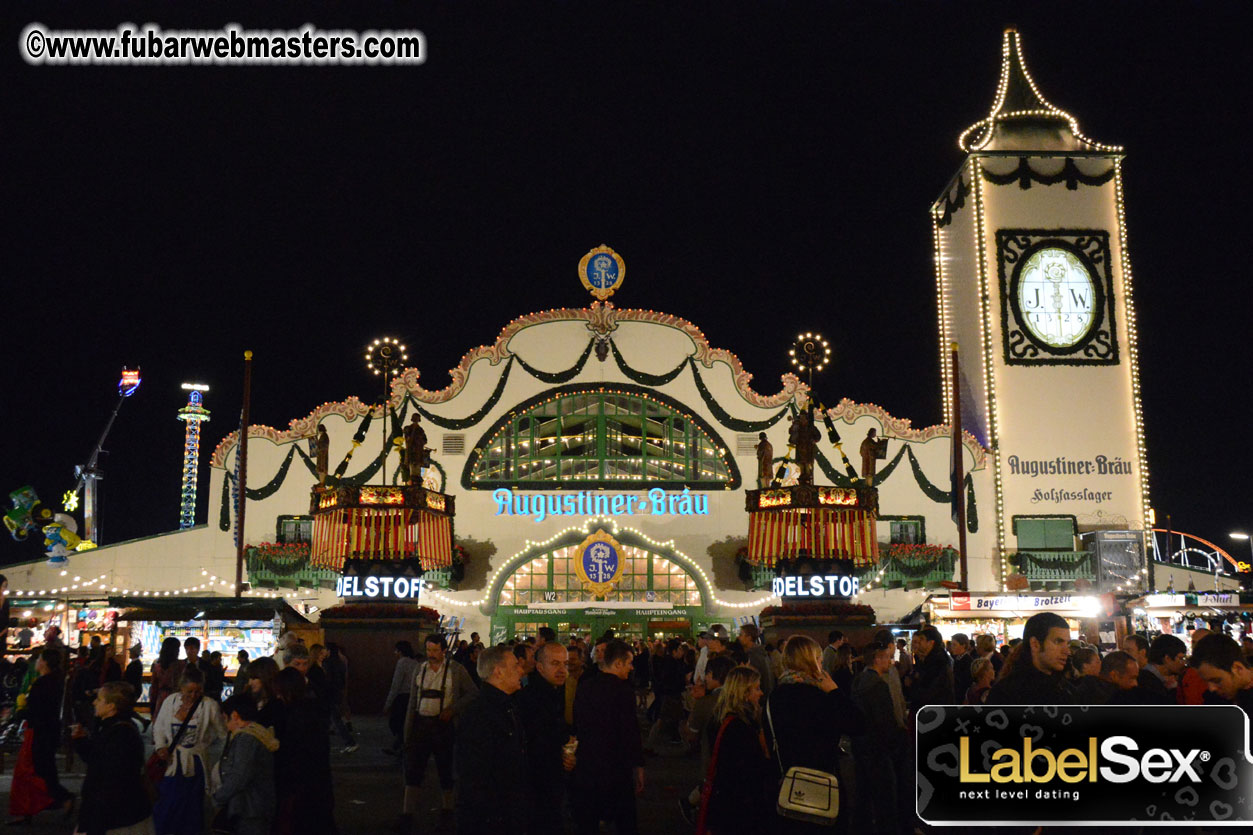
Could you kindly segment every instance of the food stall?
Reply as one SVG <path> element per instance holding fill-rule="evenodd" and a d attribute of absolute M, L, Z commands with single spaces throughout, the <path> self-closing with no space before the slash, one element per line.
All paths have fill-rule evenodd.
<path fill-rule="evenodd" d="M 929 619 L 946 640 L 959 632 L 969 635 L 992 634 L 1000 645 L 1021 637 L 1027 619 L 1040 612 L 1048 611 L 1059 615 L 1067 621 L 1073 637 L 1080 637 L 1103 648 L 1115 648 L 1125 632 L 1125 619 L 1117 616 L 1120 606 L 1112 595 L 1046 594 L 1003 594 L 954 591 L 946 595 L 935 595 L 929 598 L 926 605 Z"/>

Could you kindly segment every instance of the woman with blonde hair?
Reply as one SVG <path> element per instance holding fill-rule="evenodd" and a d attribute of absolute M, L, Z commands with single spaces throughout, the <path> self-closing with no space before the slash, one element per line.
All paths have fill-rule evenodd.
<path fill-rule="evenodd" d="M 752 666 L 740 665 L 730 671 L 719 690 L 713 718 L 706 731 L 713 743 L 696 835 L 720 835 L 724 833 L 771 831 L 774 801 L 771 796 L 776 787 L 777 778 L 769 758 L 760 722 L 762 692 L 760 675 Z"/>
<path fill-rule="evenodd" d="M 863 724 L 862 714 L 853 704 L 846 689 L 838 687 L 821 665 L 821 649 L 816 641 L 806 635 L 794 635 L 784 644 L 783 655 L 784 669 L 767 701 L 765 731 L 781 775 L 793 767 L 803 767 L 836 775 L 841 783 L 841 810 L 834 832 L 847 832 L 851 816 L 842 810 L 852 797 L 845 793 L 845 786 L 851 787 L 852 762 L 841 748 L 842 736 L 859 734 Z M 829 831 L 827 827 L 801 821 L 780 818 L 780 832 L 791 833 Z"/>

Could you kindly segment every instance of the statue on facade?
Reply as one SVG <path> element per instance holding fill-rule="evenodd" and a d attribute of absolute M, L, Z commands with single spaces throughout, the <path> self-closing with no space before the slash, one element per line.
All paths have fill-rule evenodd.
<path fill-rule="evenodd" d="M 759 444 L 755 447 L 758 463 L 758 488 L 763 489 L 769 487 L 773 480 L 773 448 L 768 440 L 765 432 L 759 432 Z"/>
<path fill-rule="evenodd" d="M 861 460 L 861 476 L 868 484 L 872 484 L 877 471 L 877 460 L 882 456 L 880 452 L 881 448 L 886 446 L 886 442 L 881 443 L 877 437 L 877 429 L 871 428 L 862 442 L 859 449 Z"/>
<path fill-rule="evenodd" d="M 804 409 L 797 414 L 789 431 L 789 442 L 793 448 L 796 462 L 799 469 L 798 483 L 804 485 L 814 485 L 814 466 L 820 433 L 813 424 L 810 409 Z"/>
<path fill-rule="evenodd" d="M 407 483 L 411 485 L 422 483 L 422 471 L 429 463 L 428 449 L 426 448 L 427 436 L 420 423 L 420 415 L 415 413 L 412 417 L 409 425 L 405 427 L 404 432 L 405 462 L 407 474 Z"/>
<path fill-rule="evenodd" d="M 319 424 L 314 442 L 315 464 L 319 486 L 325 486 L 329 468 L 329 450 L 330 442 L 326 427 Z"/>

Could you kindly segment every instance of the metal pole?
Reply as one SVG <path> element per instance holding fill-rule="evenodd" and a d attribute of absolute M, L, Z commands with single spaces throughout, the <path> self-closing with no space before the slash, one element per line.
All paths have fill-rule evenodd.
<path fill-rule="evenodd" d="M 244 353 L 245 363 L 240 435 L 238 451 L 239 461 L 239 503 L 237 521 L 238 526 L 236 563 L 235 598 L 242 598 L 243 571 L 245 543 L 246 484 L 248 432 L 250 420 L 250 392 L 251 386 L 252 352 L 248 349 Z"/>
<path fill-rule="evenodd" d="M 382 461 L 381 470 L 382 476 L 381 483 L 385 486 L 387 485 L 386 470 L 386 464 L 388 453 L 388 436 L 390 429 L 390 409 L 388 385 L 388 370 L 385 366 L 383 374 L 384 389 L 383 393 L 381 422 L 382 432 Z"/>
<path fill-rule="evenodd" d="M 97 467 L 99 456 L 103 450 L 103 445 L 128 394 L 122 394 L 119 399 L 86 465 L 80 469 L 80 478 L 84 491 L 84 538 L 98 545 L 100 541 L 100 534 L 98 518 L 99 510 L 98 506 L 97 483 L 102 474 Z"/>
<path fill-rule="evenodd" d="M 968 590 L 967 532 L 964 487 L 964 462 L 962 436 L 960 388 L 958 361 L 958 346 L 955 341 L 951 346 L 952 356 L 953 423 L 954 427 L 952 442 L 954 444 L 953 455 L 954 478 L 951 488 L 954 492 L 954 506 L 957 512 L 959 563 L 959 581 L 962 590 Z"/>

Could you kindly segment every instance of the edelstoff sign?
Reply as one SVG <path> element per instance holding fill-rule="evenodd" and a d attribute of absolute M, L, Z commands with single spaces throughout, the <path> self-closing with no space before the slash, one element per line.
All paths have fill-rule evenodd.
<path fill-rule="evenodd" d="M 344 599 L 358 599 L 419 601 L 423 583 L 421 579 L 402 576 L 362 576 L 348 575 L 338 579 L 336 585 L 336 595 Z"/>
<path fill-rule="evenodd" d="M 576 491 L 538 494 L 517 492 L 509 488 L 499 488 L 491 495 L 497 506 L 496 516 L 528 516 L 538 523 L 549 517 L 580 516 L 634 516 L 638 515 L 673 516 L 709 515 L 708 495 L 692 492 L 687 486 L 680 492 L 668 492 L 660 488 L 654 488 L 643 494 L 608 491 Z"/>
<path fill-rule="evenodd" d="M 828 599 L 841 599 L 853 597 L 859 592 L 859 578 L 843 575 L 811 575 L 800 576 L 775 577 L 772 582 L 773 593 L 783 599 L 813 598 Z"/>

